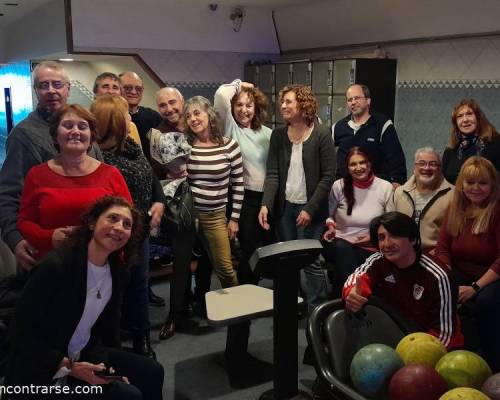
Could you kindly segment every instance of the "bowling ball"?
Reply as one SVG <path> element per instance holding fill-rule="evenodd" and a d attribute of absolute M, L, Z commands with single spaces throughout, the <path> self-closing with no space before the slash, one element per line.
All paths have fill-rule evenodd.
<path fill-rule="evenodd" d="M 392 377 L 389 384 L 389 400 L 438 400 L 440 396 L 444 394 L 448 389 L 447 383 L 436 371 L 433 367 L 426 365 L 412 364 L 407 365 L 396 372 Z"/>
<path fill-rule="evenodd" d="M 429 334 L 421 332 L 413 333 L 406 336 L 398 343 L 396 350 L 403 360 L 406 365 L 413 364 L 422 364 L 434 367 L 441 357 L 447 353 L 446 347 L 435 337 Z"/>
<path fill-rule="evenodd" d="M 451 390 L 442 395 L 438 400 L 490 400 L 487 396 L 481 392 L 475 389 L 471 388 L 460 387 Z"/>
<path fill-rule="evenodd" d="M 376 395 L 385 390 L 386 385 L 391 377 L 396 371 L 404 366 L 404 364 L 401 358 L 393 348 L 383 344 L 370 344 L 360 349 L 353 357 L 350 368 L 350 374 L 353 385 L 361 394 L 371 397 Z"/>
<path fill-rule="evenodd" d="M 481 388 L 486 379 L 492 375 L 492 372 L 485 360 L 475 353 L 465 350 L 457 350 L 448 353 L 441 358 L 435 367 L 437 371 L 447 382 L 450 389 L 458 387 L 468 387 L 477 389 Z"/>
<path fill-rule="evenodd" d="M 500 400 L 500 372 L 489 377 L 485 382 L 482 387 L 482 392 L 489 396 L 491 400 Z"/>

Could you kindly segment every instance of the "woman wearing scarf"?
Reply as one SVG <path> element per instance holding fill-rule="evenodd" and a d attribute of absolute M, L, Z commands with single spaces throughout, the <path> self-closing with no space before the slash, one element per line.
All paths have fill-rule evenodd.
<path fill-rule="evenodd" d="M 349 275 L 375 251 L 370 242 L 369 225 L 372 219 L 392 210 L 392 186 L 389 182 L 374 176 L 368 155 L 358 147 L 353 147 L 348 153 L 346 159 L 346 167 L 347 173 L 345 177 L 334 182 L 329 197 L 329 204 L 330 216 L 326 221 L 327 229 L 322 238 L 326 241 L 324 248 L 324 255 L 330 266 L 334 298 L 340 297 L 343 284 Z"/>
<path fill-rule="evenodd" d="M 493 125 L 489 122 L 485 115 L 475 100 L 471 99 L 463 99 L 454 108 L 451 118 L 452 125 L 450 139 L 449 143 L 443 154 L 443 172 L 445 177 L 450 183 L 455 184 L 461 167 L 468 158 L 475 155 L 484 157 L 492 162 L 498 172 L 500 170 L 500 136 Z"/>

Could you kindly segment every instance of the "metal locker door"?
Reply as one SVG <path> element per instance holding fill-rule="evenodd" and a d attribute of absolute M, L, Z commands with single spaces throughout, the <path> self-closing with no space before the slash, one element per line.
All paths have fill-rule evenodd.
<path fill-rule="evenodd" d="M 341 94 L 345 95 L 346 90 L 351 84 L 355 83 L 355 78 L 356 60 L 351 59 L 349 60 L 334 60 L 333 79 L 333 94 Z"/>
<path fill-rule="evenodd" d="M 332 122 L 334 123 L 345 117 L 349 114 L 347 107 L 345 94 L 341 94 L 343 95 L 335 95 L 333 96 L 332 105 Z"/>
<path fill-rule="evenodd" d="M 260 65 L 259 72 L 259 78 L 258 85 L 259 89 L 265 93 L 274 93 L 274 65 L 268 64 L 266 65 Z"/>
<path fill-rule="evenodd" d="M 312 89 L 315 94 L 331 94 L 333 85 L 333 61 L 321 61 L 317 62 L 312 62 Z"/>
<path fill-rule="evenodd" d="M 283 124 L 284 122 L 281 116 L 280 107 L 281 109 L 281 104 L 279 100 L 279 96 L 277 93 L 275 97 L 274 107 L 275 113 L 274 112 L 275 117 L 274 122 L 277 124 Z"/>
<path fill-rule="evenodd" d="M 259 66 L 257 65 L 245 65 L 244 68 L 244 81 L 249 82 L 255 85 L 259 85 Z"/>
<path fill-rule="evenodd" d="M 285 86 L 291 83 L 291 74 L 292 64 L 288 63 L 284 64 L 276 64 L 275 67 L 275 92 L 278 94 L 281 89 Z"/>
<path fill-rule="evenodd" d="M 319 117 L 321 118 L 322 124 L 327 126 L 331 126 L 332 122 L 331 112 L 332 98 L 330 95 L 316 95 L 319 104 L 318 113 Z"/>
<path fill-rule="evenodd" d="M 269 93 L 264 93 L 268 100 L 267 115 L 267 116 L 264 122 L 264 125 L 270 128 L 273 128 L 274 121 L 275 115 L 275 111 L 274 100 L 275 96 L 273 94 Z"/>
<path fill-rule="evenodd" d="M 292 63 L 292 80 L 293 84 L 311 85 L 311 63 L 308 62 Z"/>

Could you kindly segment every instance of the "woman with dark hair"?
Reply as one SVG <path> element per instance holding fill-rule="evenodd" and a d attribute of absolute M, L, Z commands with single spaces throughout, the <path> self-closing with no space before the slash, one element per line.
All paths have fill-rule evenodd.
<path fill-rule="evenodd" d="M 268 101 L 265 95 L 252 84 L 238 79 L 229 84 L 225 84 L 219 87 L 215 94 L 213 107 L 223 122 L 225 136 L 236 140 L 240 147 L 243 162 L 244 198 L 240 215 L 240 229 L 238 235 L 242 253 L 237 273 L 240 284 L 245 283 L 255 284 L 258 280 L 252 272 L 248 262 L 255 249 L 264 245 L 272 243 L 273 238 L 270 232 L 263 229 L 258 223 L 257 217 L 259 212 L 262 199 L 271 129 L 263 125 L 267 113 Z"/>
<path fill-rule="evenodd" d="M 274 129 L 271 136 L 264 190 L 260 211 L 258 216 L 259 222 L 264 229 L 270 230 L 268 217 L 272 216 L 276 222 L 279 239 L 284 241 L 307 238 L 320 238 L 328 211 L 327 201 L 328 193 L 334 180 L 335 160 L 335 152 L 330 130 L 318 124 L 317 117 L 318 103 L 309 87 L 301 85 L 290 85 L 280 90 L 281 113 L 286 126 Z M 304 292 L 309 305 L 316 305 L 325 300 L 327 295 L 325 274 L 319 265 L 313 264 L 304 269 L 305 281 Z"/>
<path fill-rule="evenodd" d="M 497 313 L 500 308 L 500 187 L 499 176 L 492 163 L 485 158 L 473 156 L 466 160 L 460 171 L 447 215 L 442 224 L 435 254 L 451 268 L 451 273 L 459 285 L 459 303 L 470 305 L 478 328 L 483 356 L 495 372 L 500 372 L 500 320 Z"/>
<path fill-rule="evenodd" d="M 475 155 L 484 157 L 492 162 L 498 172 L 500 169 L 500 136 L 495 128 L 489 121 L 475 100 L 471 99 L 462 99 L 454 108 L 451 117 L 451 127 L 449 143 L 443 154 L 442 163 L 443 174 L 450 183 L 455 184 L 459 172 L 461 167 L 468 158 Z"/>
<path fill-rule="evenodd" d="M 45 163 L 35 166 L 28 172 L 24 184 L 17 224 L 22 236 L 37 249 L 33 255 L 37 260 L 68 238 L 75 227 L 81 225 L 81 216 L 84 210 L 96 200 L 106 195 L 119 195 L 130 201 L 130 194 L 122 175 L 116 168 L 98 161 L 90 156 L 88 152 L 96 138 L 96 124 L 94 116 L 83 107 L 75 104 L 62 107 L 53 115 L 50 125 L 50 132 L 59 153 L 52 159 Z"/>
<path fill-rule="evenodd" d="M 143 218 L 151 217 L 141 236 L 142 241 L 137 261 L 131 270 L 131 278 L 130 285 L 127 289 L 125 313 L 133 336 L 133 348 L 135 352 L 155 359 L 155 354 L 150 345 L 149 292 L 148 280 L 149 274 L 149 233 L 151 229 L 158 229 L 164 210 L 164 197 L 162 189 L 140 147 L 133 139 L 128 136 L 128 125 L 131 121 L 126 100 L 119 96 L 109 96 L 105 95 L 97 98 L 91 105 L 91 110 L 94 114 L 97 122 L 98 142 L 105 162 L 118 168 L 123 175 L 130 191 L 135 205 L 142 214 Z"/>
<path fill-rule="evenodd" d="M 343 284 L 351 273 L 369 257 L 376 249 L 372 246 L 370 241 L 369 226 L 372 219 L 392 210 L 392 184 L 375 176 L 368 155 L 358 147 L 353 147 L 346 156 L 346 176 L 334 182 L 329 197 L 329 206 L 330 216 L 326 221 L 327 229 L 322 238 L 326 241 L 323 253 L 325 258 L 331 267 L 331 275 L 333 286 L 333 294 L 335 298 L 340 297 Z"/>
<path fill-rule="evenodd" d="M 163 367 L 154 361 L 130 353 L 102 346 L 103 341 L 119 347 L 119 324 L 122 293 L 128 275 L 127 266 L 130 259 L 135 253 L 138 237 L 142 228 L 140 215 L 127 201 L 119 197 L 107 196 L 97 201 L 83 217 L 83 226 L 74 229 L 72 237 L 45 257 L 34 269 L 20 299 L 13 324 L 13 335 L 5 381 L 5 385 L 42 385 L 48 388 L 60 386 L 59 396 L 55 391 L 46 397 L 37 393 L 36 398 L 64 399 L 73 397 L 66 395 L 77 386 L 88 385 L 100 385 L 103 391 L 94 391 L 76 398 L 101 399 L 162 399 Z M 118 375 L 114 378 L 99 377 L 102 372 L 106 375 Z M 34 393 L 28 393 L 24 398 L 33 398 Z"/>

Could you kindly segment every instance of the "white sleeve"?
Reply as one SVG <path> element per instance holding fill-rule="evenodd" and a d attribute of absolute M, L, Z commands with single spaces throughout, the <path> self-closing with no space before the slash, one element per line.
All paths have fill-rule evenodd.
<path fill-rule="evenodd" d="M 232 82 L 228 84 L 221 85 L 217 90 L 214 96 L 214 108 L 221 120 L 223 127 L 227 127 L 228 119 L 234 120 L 232 115 L 231 108 L 231 100 L 235 94 L 239 93 L 240 88 L 241 80 L 237 79 Z"/>

